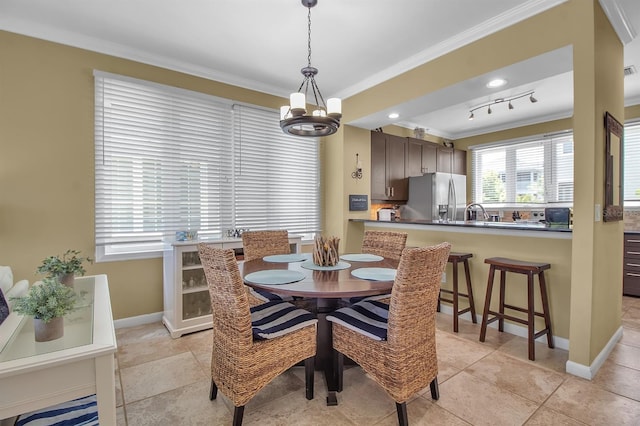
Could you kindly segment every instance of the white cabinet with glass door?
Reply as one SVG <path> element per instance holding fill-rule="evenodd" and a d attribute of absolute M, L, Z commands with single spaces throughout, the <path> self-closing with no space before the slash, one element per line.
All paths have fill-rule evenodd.
<path fill-rule="evenodd" d="M 198 253 L 198 241 L 189 241 L 185 242 L 169 242 L 165 245 L 163 261 L 163 297 L 164 309 L 162 321 L 174 339 L 185 334 L 211 328 L 212 322 L 210 299 L 207 283 Z M 208 240 L 204 242 L 218 248 L 235 249 L 238 260 L 242 260 L 242 241 L 239 237 L 232 239 L 226 239 Z M 301 237 L 290 235 L 289 240 L 293 252 L 300 253 Z"/>

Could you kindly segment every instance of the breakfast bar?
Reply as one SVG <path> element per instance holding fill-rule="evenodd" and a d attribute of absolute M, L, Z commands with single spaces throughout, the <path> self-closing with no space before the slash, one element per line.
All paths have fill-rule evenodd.
<path fill-rule="evenodd" d="M 452 243 L 452 251 L 473 253 L 473 257 L 470 261 L 470 270 L 477 315 L 481 317 L 487 285 L 489 266 L 484 263 L 484 259 L 492 257 L 516 258 L 533 262 L 551 263 L 551 267 L 546 273 L 551 319 L 556 348 L 568 350 L 569 345 L 572 239 L 572 230 L 567 228 L 552 228 L 532 223 L 500 222 L 442 222 L 426 220 L 416 220 L 382 221 L 362 219 L 349 219 L 349 237 L 357 240 L 366 229 L 402 231 L 408 233 L 407 247 L 433 245 L 445 241 Z M 527 305 L 527 289 L 526 276 L 509 278 L 513 283 L 510 289 L 508 298 L 516 305 Z M 526 337 L 526 327 L 507 322 L 504 331 Z M 442 287 L 451 289 L 452 285 L 452 267 L 449 263 L 443 277 Z M 536 291 L 535 298 L 536 307 L 541 305 L 540 294 Z M 497 294 L 492 300 L 492 308 L 498 308 Z M 542 318 L 536 318 L 537 328 L 543 328 Z M 539 341 L 545 341 L 543 336 Z"/>

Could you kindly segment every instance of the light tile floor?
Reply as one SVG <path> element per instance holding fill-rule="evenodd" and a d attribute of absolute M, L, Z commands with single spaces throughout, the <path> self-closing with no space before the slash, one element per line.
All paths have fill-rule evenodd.
<path fill-rule="evenodd" d="M 489 329 L 486 343 L 478 342 L 479 326 L 462 320 L 459 333 L 452 333 L 452 316 L 440 313 L 437 320 L 440 400 L 433 401 L 427 388 L 408 403 L 409 422 L 415 425 L 640 425 L 640 298 L 623 297 L 623 337 L 592 382 L 564 373 L 568 352 L 547 348 L 545 344 L 536 344 L 536 362 L 528 361 L 526 339 Z M 233 406 L 219 393 L 218 400 L 208 400 L 211 330 L 172 339 L 160 323 L 117 330 L 118 347 L 116 376 L 118 425 L 138 426 L 149 425 L 231 425 Z M 269 384 L 245 408 L 244 425 L 396 425 L 397 421 L 394 401 L 357 366 L 345 370 L 344 391 L 338 394 L 339 405 L 331 408 L 325 405 L 326 388 L 322 375 L 316 372 L 314 401 L 304 399 L 303 367 L 294 367 Z"/>

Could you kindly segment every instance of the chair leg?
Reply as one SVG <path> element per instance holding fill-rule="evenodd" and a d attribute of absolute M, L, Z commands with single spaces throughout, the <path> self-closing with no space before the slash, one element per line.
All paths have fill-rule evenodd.
<path fill-rule="evenodd" d="M 464 259 L 464 267 L 465 275 L 467 286 L 467 292 L 471 315 L 473 324 L 477 324 L 476 314 L 476 310 L 474 301 L 473 292 L 470 275 L 469 264 L 468 259 Z"/>
<path fill-rule="evenodd" d="M 233 426 L 241 426 L 242 424 L 243 418 L 244 406 L 234 407 Z"/>
<path fill-rule="evenodd" d="M 439 390 L 437 377 L 435 377 L 430 384 L 430 388 L 431 394 L 433 400 L 438 400 L 439 398 Z"/>
<path fill-rule="evenodd" d="M 305 381 L 306 399 L 311 401 L 314 397 L 314 379 L 315 361 L 315 357 L 310 357 L 305 360 Z"/>
<path fill-rule="evenodd" d="M 489 314 L 492 292 L 493 284 L 495 276 L 495 269 L 494 265 L 490 265 L 487 287 L 485 299 L 485 303 L 483 311 L 483 315 L 481 323 L 481 328 L 479 341 L 484 342 L 485 340 Z"/>
<path fill-rule="evenodd" d="M 333 363 L 334 363 L 333 369 L 334 373 L 334 382 L 337 387 L 337 392 L 341 392 L 343 389 L 343 381 L 344 359 L 344 355 L 338 351 L 334 349 Z"/>
<path fill-rule="evenodd" d="M 400 426 L 408 426 L 408 419 L 407 412 L 406 403 L 398 403 L 396 402 L 397 413 L 398 417 L 398 421 Z"/>
<path fill-rule="evenodd" d="M 218 390 L 217 386 L 213 380 L 212 378 L 211 383 L 210 394 L 209 396 L 210 400 L 215 400 L 217 396 L 217 392 Z"/>

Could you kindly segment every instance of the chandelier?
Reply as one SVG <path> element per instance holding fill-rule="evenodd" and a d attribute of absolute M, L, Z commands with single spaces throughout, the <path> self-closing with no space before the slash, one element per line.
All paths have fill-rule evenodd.
<path fill-rule="evenodd" d="M 487 108 L 487 114 L 492 114 L 492 109 L 491 107 L 501 103 L 508 103 L 508 109 L 510 110 L 514 109 L 512 102 L 517 99 L 523 98 L 528 96 L 531 103 L 534 103 L 538 101 L 533 95 L 536 92 L 530 91 L 525 93 L 515 96 L 508 98 L 498 98 L 488 103 L 475 107 L 470 110 L 470 114 L 468 118 L 470 120 L 474 120 L 474 112 L 479 109 Z"/>
<path fill-rule="evenodd" d="M 301 0 L 302 5 L 308 8 L 308 65 L 300 70 L 304 78 L 297 92 L 290 94 L 290 104 L 280 107 L 280 126 L 284 132 L 293 135 L 314 137 L 331 135 L 337 131 L 340 125 L 341 113 L 341 100 L 337 98 L 330 98 L 325 102 L 314 78 L 318 72 L 317 68 L 311 66 L 311 8 L 317 5 L 317 0 Z M 306 108 L 307 97 L 310 89 L 312 93 L 316 107 L 309 113 Z"/>

